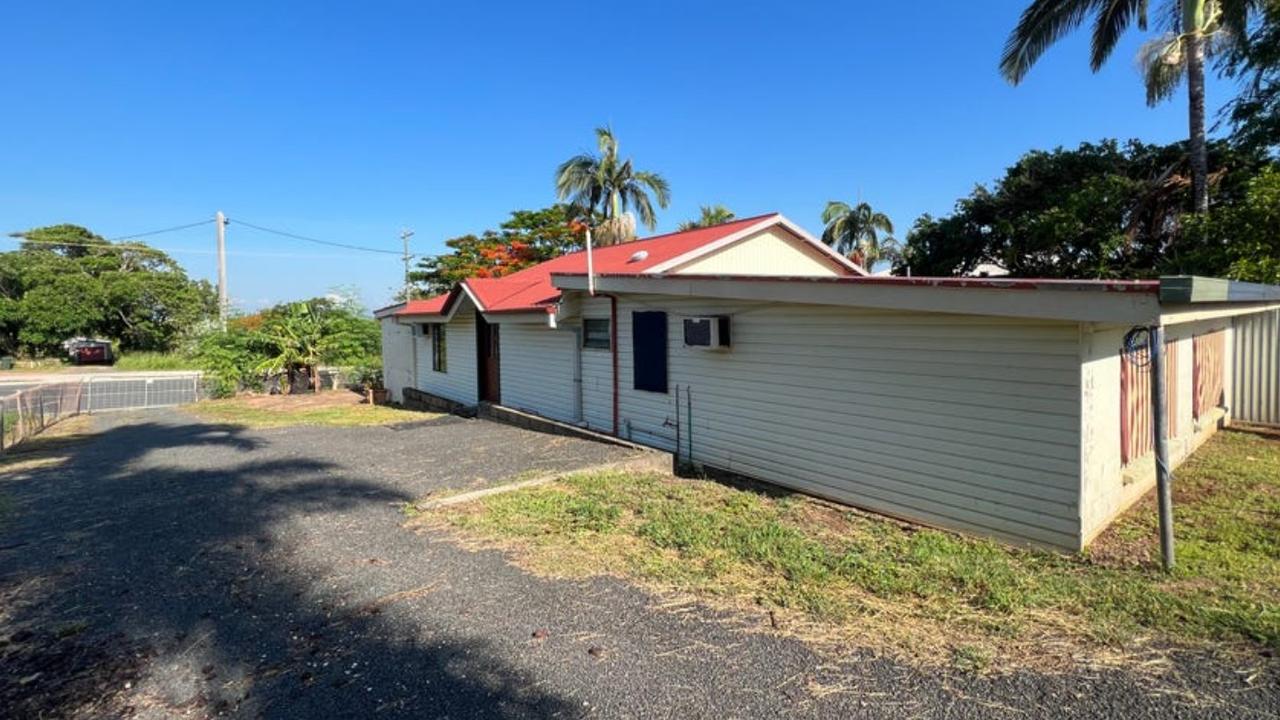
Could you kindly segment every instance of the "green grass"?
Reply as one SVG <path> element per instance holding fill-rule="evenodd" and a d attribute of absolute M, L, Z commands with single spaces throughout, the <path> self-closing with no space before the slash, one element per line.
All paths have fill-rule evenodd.
<path fill-rule="evenodd" d="M 706 481 L 621 473 L 579 474 L 553 485 L 512 492 L 434 512 L 437 517 L 481 540 L 519 549 L 521 559 L 536 569 L 561 575 L 620 574 L 675 589 L 789 610 L 810 622 L 864 626 L 913 644 L 948 637 L 956 663 L 981 669 L 990 659 L 971 639 L 1014 642 L 1046 637 L 1109 644 L 1151 634 L 1178 641 L 1227 640 L 1280 648 L 1280 440 L 1238 432 L 1221 433 L 1177 473 L 1175 505 L 1179 563 L 1171 575 L 1159 570 L 1154 513 L 1148 498 L 1129 513 L 1085 555 L 1075 556 L 1007 547 L 993 542 L 910 526 L 794 496 L 776 497 Z"/>
<path fill-rule="evenodd" d="M 152 352 L 134 352 L 120 355 L 116 360 L 115 368 L 121 370 L 144 371 L 188 370 L 196 370 L 200 369 L 199 363 L 194 359 L 179 354 Z"/>
<path fill-rule="evenodd" d="M 437 417 L 431 414 L 404 410 L 390 407 L 364 404 L 315 407 L 304 406 L 280 409 L 257 407 L 247 404 L 244 398 L 205 401 L 186 407 L 188 411 L 204 420 L 253 428 L 269 428 L 301 425 L 342 427 L 386 425 L 421 421 Z"/>

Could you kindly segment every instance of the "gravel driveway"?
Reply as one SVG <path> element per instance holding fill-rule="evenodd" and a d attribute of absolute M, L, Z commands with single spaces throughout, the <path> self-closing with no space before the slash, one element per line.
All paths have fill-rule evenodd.
<path fill-rule="evenodd" d="M 1280 702 L 1274 673 L 1248 678 L 1195 655 L 1179 656 L 1160 676 L 1110 670 L 1048 675 L 1026 672 L 992 678 L 917 669 L 853 648 L 839 659 L 817 655 L 799 641 L 762 632 L 697 606 L 659 607 L 652 597 L 618 580 L 554 581 L 527 576 L 493 552 L 469 552 L 440 537 L 405 531 L 399 506 L 435 490 L 491 481 L 537 469 L 567 469 L 623 459 L 628 450 L 453 417 L 400 428 L 290 428 L 256 431 L 200 423 L 176 411 L 98 417 L 100 435 L 67 449 L 64 464 L 10 472 L 0 483 L 10 509 L 0 517 L 0 715 L 7 717 L 217 717 L 274 718 L 759 717 L 1271 717 Z"/>

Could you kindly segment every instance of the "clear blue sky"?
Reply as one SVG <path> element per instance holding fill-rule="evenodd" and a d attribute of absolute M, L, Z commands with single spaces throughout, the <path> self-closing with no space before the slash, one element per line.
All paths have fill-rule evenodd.
<path fill-rule="evenodd" d="M 724 203 L 743 216 L 777 209 L 816 233 L 824 201 L 862 197 L 890 214 L 902 235 L 920 213 L 943 214 L 977 182 L 988 182 L 1023 152 L 1111 136 L 1165 143 L 1185 136 L 1185 97 L 1148 110 L 1133 59 L 1141 38 L 1132 34 L 1102 73 L 1088 72 L 1085 31 L 1054 47 L 1019 88 L 1008 87 L 995 70 L 1000 49 L 1026 0 L 897 3 L 831 2 L 636 3 L 60 2 L 6 2 L 0 12 L 5 38 L 0 64 L 5 110 L 0 117 L 0 231 L 71 221 L 112 237 L 200 220 L 222 208 L 233 220 L 228 237 L 231 296 L 244 308 L 319 294 L 336 285 L 356 285 L 371 307 L 386 302 L 401 280 L 401 264 L 395 256 L 352 255 L 235 226 L 236 219 L 344 242 L 398 249 L 401 226 L 415 229 L 414 252 L 437 253 L 445 238 L 497 225 L 511 209 L 540 207 L 553 202 L 552 170 L 561 160 L 592 145 L 592 127 L 610 122 L 639 167 L 662 172 L 672 185 L 673 203 L 659 218 L 661 231 L 696 213 L 699 204 Z M 212 225 L 147 240 L 174 253 L 195 277 L 214 278 Z M 1213 109 L 1226 99 L 1229 87 L 1213 81 L 1208 88 Z"/>

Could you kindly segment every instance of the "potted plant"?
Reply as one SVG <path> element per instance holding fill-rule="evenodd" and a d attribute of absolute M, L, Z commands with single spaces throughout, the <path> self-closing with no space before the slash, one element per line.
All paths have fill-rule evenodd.
<path fill-rule="evenodd" d="M 382 369 L 378 367 L 365 365 L 353 369 L 353 381 L 362 391 L 368 403 L 373 404 L 385 404 L 389 398 L 389 392 L 383 385 Z"/>

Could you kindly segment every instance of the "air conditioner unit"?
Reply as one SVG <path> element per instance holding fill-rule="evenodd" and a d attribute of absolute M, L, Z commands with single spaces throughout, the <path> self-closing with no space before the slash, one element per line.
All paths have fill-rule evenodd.
<path fill-rule="evenodd" d="M 684 347 L 710 350 L 730 348 L 730 316 L 716 316 L 690 317 L 684 319 L 683 323 Z"/>

